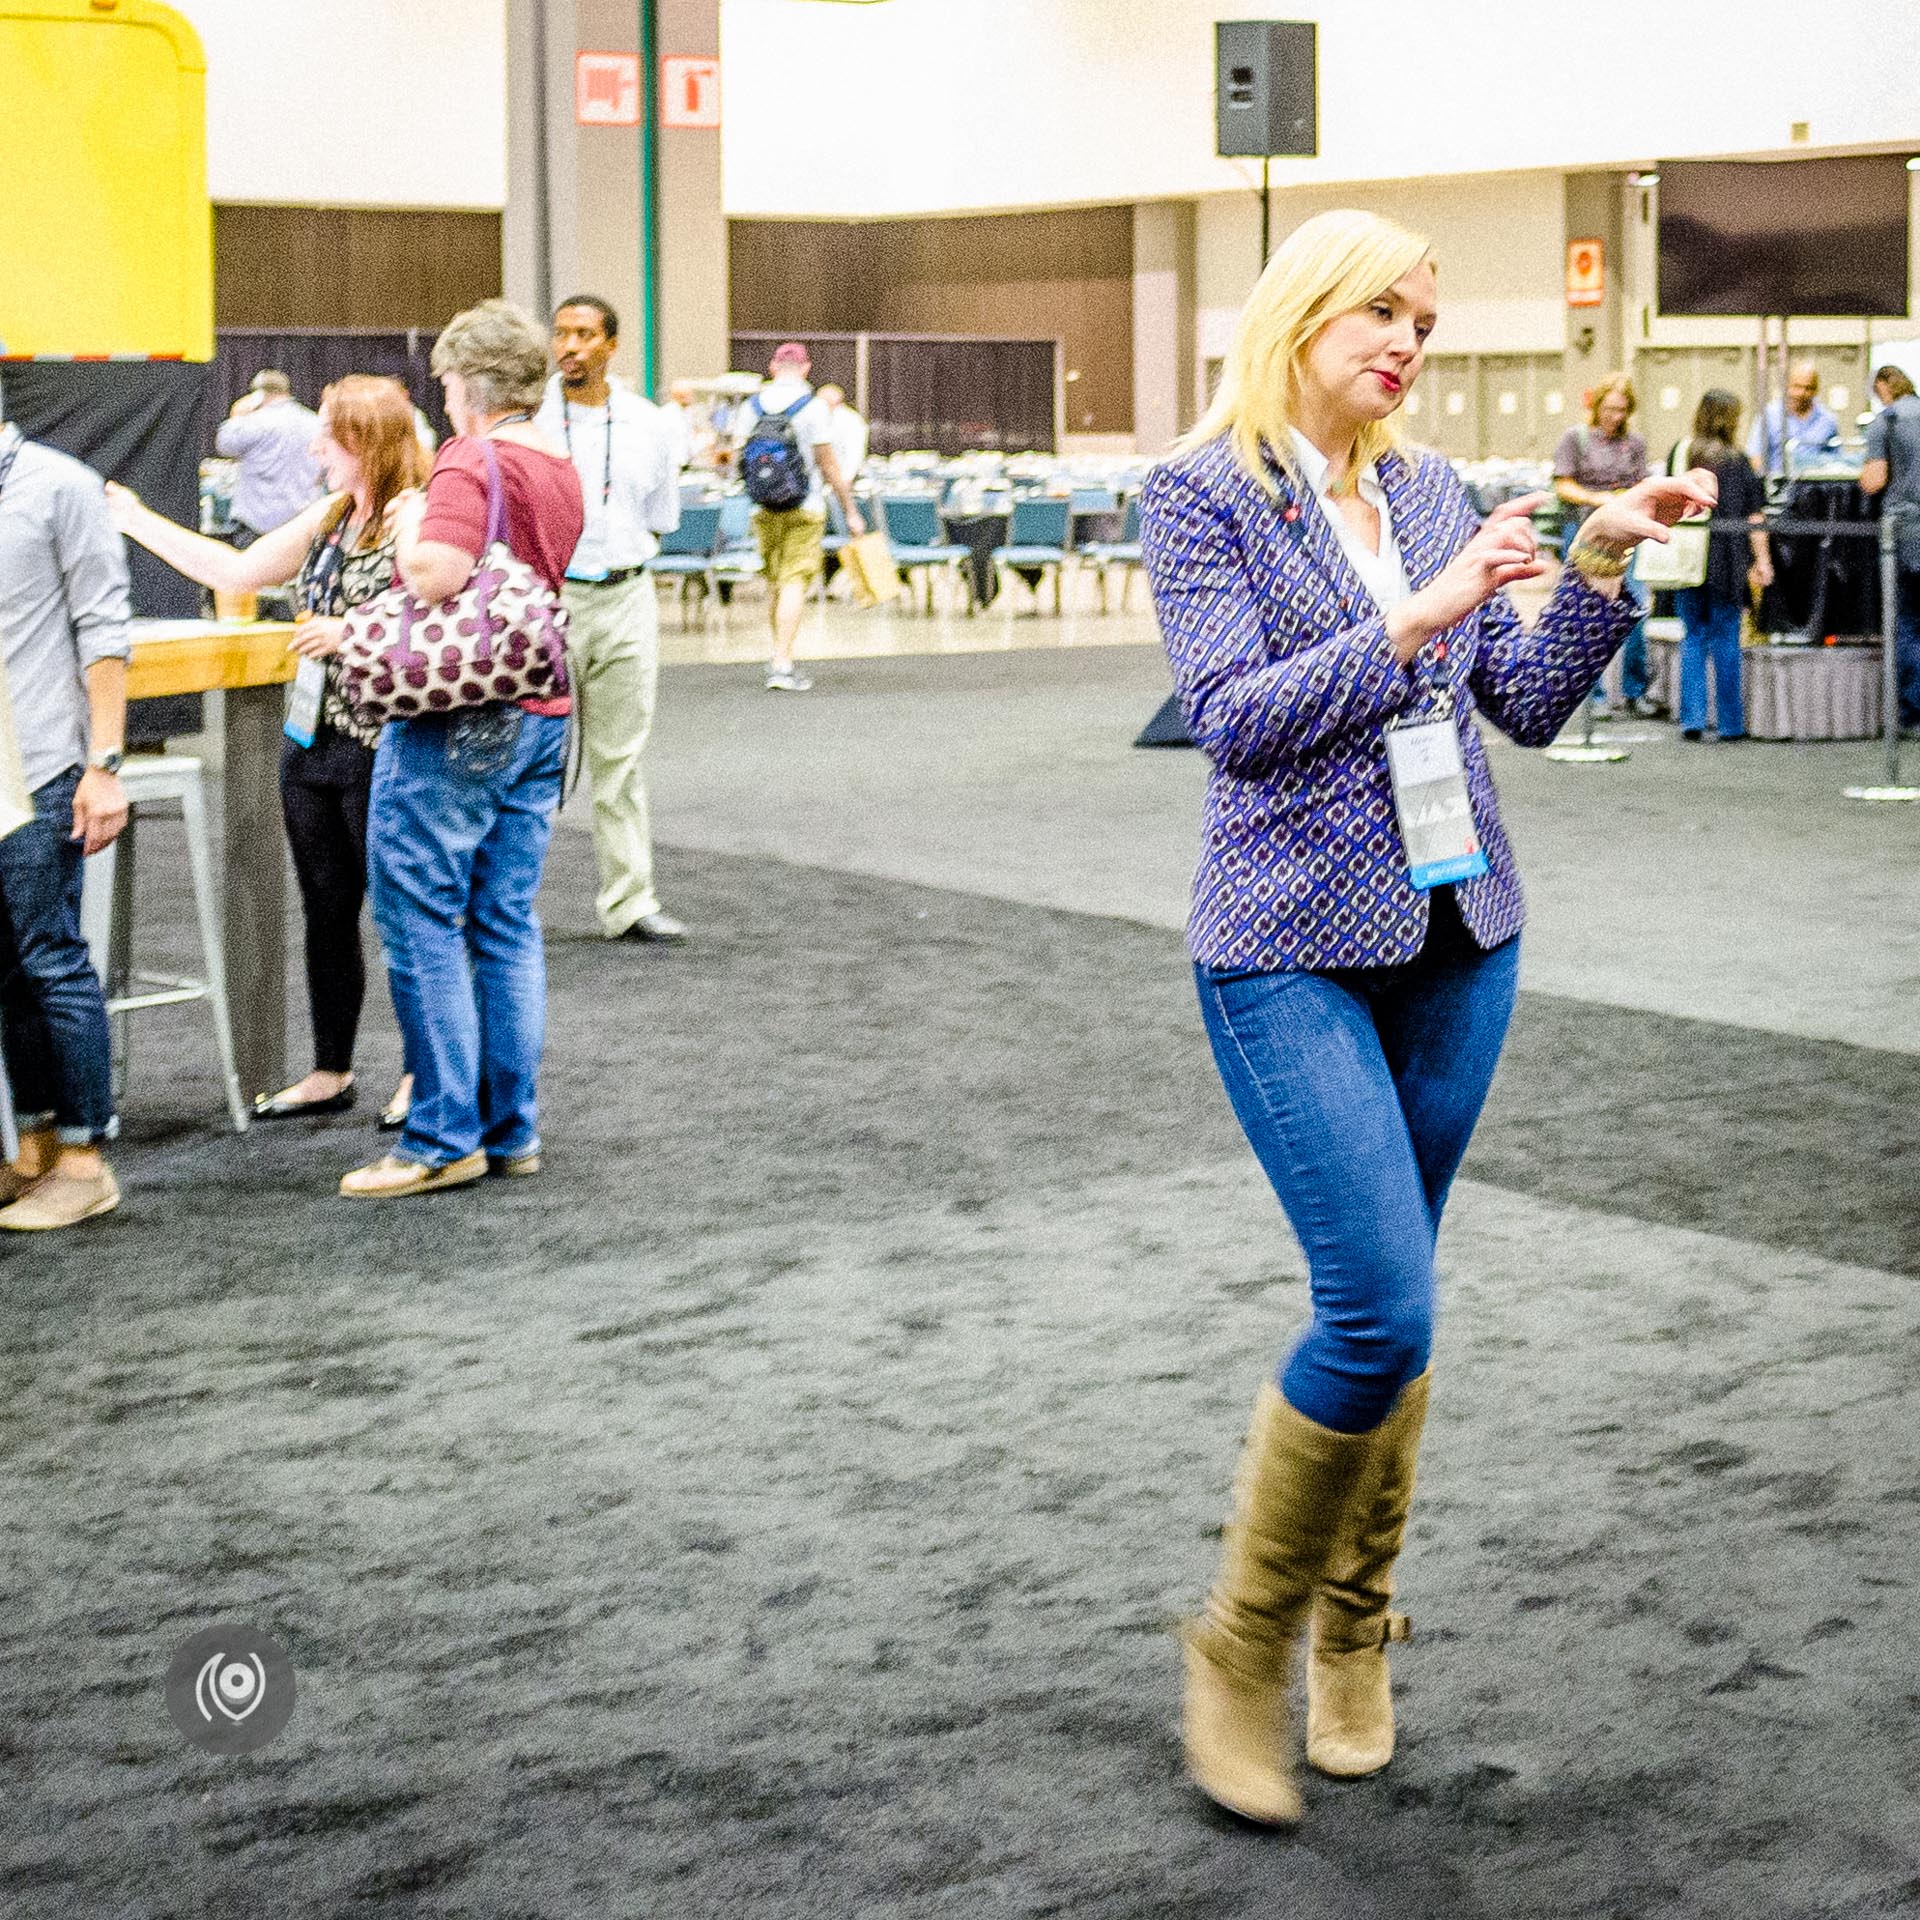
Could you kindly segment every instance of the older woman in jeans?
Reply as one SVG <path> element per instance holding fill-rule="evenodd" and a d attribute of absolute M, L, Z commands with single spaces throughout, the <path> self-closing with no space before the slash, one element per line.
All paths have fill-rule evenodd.
<path fill-rule="evenodd" d="M 495 1175 L 530 1175 L 541 1169 L 535 1088 L 544 1040 L 545 967 L 535 899 L 563 780 L 569 701 L 563 696 L 388 722 L 376 752 L 369 845 L 369 889 L 415 1085 L 407 1125 L 394 1152 L 343 1177 L 343 1196 L 373 1199 L 421 1194 Z M 456 316 L 436 342 L 432 359 L 457 436 L 442 446 L 424 494 L 405 495 L 393 508 L 398 572 L 416 599 L 436 604 L 465 588 L 484 551 L 488 513 L 488 441 L 501 474 L 505 543 L 557 593 L 583 525 L 582 495 L 573 464 L 532 426 L 548 374 L 546 333 L 512 304 L 494 299 Z"/>

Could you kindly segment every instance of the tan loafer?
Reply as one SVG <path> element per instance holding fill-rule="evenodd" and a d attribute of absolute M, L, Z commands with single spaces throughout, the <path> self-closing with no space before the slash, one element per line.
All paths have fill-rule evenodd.
<path fill-rule="evenodd" d="M 103 1166 L 97 1175 L 76 1176 L 56 1170 L 31 1183 L 22 1196 L 0 1210 L 0 1228 L 17 1231 L 49 1231 L 67 1228 L 114 1210 L 120 1204 L 120 1192 L 111 1170 Z"/>
<path fill-rule="evenodd" d="M 540 1152 L 535 1150 L 518 1156 L 501 1156 L 488 1158 L 488 1171 L 492 1176 L 507 1178 L 522 1178 L 536 1176 L 542 1172 L 542 1161 Z"/>
<path fill-rule="evenodd" d="M 342 1197 L 380 1199 L 424 1194 L 473 1183 L 485 1177 L 489 1166 L 484 1152 L 475 1152 L 443 1166 L 435 1167 L 390 1155 L 353 1171 L 342 1178 L 339 1189 Z"/>

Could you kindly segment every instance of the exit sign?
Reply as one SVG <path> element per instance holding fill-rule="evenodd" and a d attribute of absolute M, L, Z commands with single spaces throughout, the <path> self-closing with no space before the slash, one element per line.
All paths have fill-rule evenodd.
<path fill-rule="evenodd" d="M 716 57 L 679 55 L 667 55 L 661 61 L 661 126 L 675 130 L 716 130 L 721 127 L 720 62 Z"/>

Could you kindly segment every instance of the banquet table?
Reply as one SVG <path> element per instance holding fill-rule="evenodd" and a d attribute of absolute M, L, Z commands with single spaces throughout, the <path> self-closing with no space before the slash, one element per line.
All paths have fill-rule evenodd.
<path fill-rule="evenodd" d="M 135 620 L 128 688 L 130 700 L 222 691 L 222 910 L 227 987 L 239 1078 L 244 1097 L 276 1090 L 286 1079 L 285 847 L 278 784 L 286 683 L 293 679 L 290 624 Z"/>
<path fill-rule="evenodd" d="M 1865 739 L 1877 736 L 1884 726 L 1882 647 L 1875 642 L 1829 646 L 1764 644 L 1744 648 L 1742 657 L 1745 718 L 1748 732 L 1757 738 L 1779 740 Z M 1649 633 L 1647 640 L 1652 696 L 1678 714 L 1680 641 Z"/>

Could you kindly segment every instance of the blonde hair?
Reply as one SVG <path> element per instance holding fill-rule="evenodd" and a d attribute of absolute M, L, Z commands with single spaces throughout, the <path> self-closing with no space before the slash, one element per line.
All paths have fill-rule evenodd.
<path fill-rule="evenodd" d="M 1268 455 L 1298 477 L 1291 434 L 1307 353 L 1326 324 L 1378 297 L 1431 255 L 1426 239 L 1365 210 L 1342 209 L 1319 214 L 1293 231 L 1271 258 L 1239 318 L 1215 398 L 1203 418 L 1180 443 L 1182 450 L 1228 435 L 1242 467 L 1270 492 L 1276 491 L 1265 462 Z M 1358 437 L 1347 479 L 1399 443 L 1391 421 L 1366 422 Z"/>
<path fill-rule="evenodd" d="M 1625 372 L 1613 372 L 1606 375 L 1591 389 L 1587 411 L 1587 423 L 1589 427 L 1597 427 L 1600 407 L 1609 395 L 1617 393 L 1625 400 L 1629 424 L 1637 408 L 1637 394 L 1630 378 Z"/>
<path fill-rule="evenodd" d="M 437 338 L 431 353 L 431 370 L 438 377 L 450 371 L 461 374 L 475 410 L 482 415 L 514 409 L 535 409 L 542 403 L 548 378 L 548 344 L 547 335 L 523 309 L 496 297 L 457 314 Z"/>

